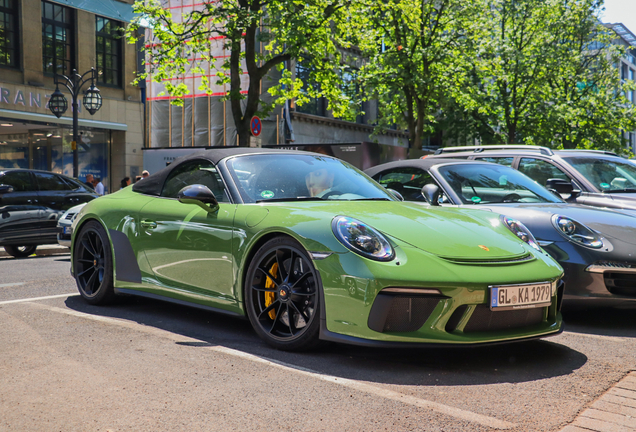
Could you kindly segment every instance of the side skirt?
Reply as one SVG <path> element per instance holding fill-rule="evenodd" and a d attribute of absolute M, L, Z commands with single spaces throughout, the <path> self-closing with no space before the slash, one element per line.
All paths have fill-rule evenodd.
<path fill-rule="evenodd" d="M 115 287 L 114 290 L 116 294 L 122 294 L 143 297 L 149 298 L 172 303 L 204 310 L 240 318 L 247 319 L 245 315 L 222 309 L 177 299 L 134 289 L 120 288 Z"/>

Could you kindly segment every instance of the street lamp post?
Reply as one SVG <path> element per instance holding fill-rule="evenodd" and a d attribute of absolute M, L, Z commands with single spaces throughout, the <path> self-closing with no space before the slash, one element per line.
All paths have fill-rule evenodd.
<path fill-rule="evenodd" d="M 78 152 L 77 148 L 78 134 L 78 103 L 77 99 L 83 86 L 90 80 L 91 84 L 89 88 L 85 91 L 83 99 L 83 105 L 92 116 L 102 105 L 102 100 L 99 89 L 94 84 L 97 77 L 97 71 L 92 68 L 80 76 L 74 68 L 70 77 L 59 74 L 55 74 L 54 81 L 56 88 L 49 101 L 49 108 L 54 115 L 59 119 L 67 109 L 68 104 L 66 99 L 63 94 L 59 89 L 59 85 L 62 84 L 68 89 L 72 96 L 73 134 L 72 148 L 73 152 L 73 177 L 78 178 Z"/>

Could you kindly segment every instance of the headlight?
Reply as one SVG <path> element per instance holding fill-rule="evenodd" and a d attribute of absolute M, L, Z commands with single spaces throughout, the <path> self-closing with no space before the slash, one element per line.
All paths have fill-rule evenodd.
<path fill-rule="evenodd" d="M 565 237 L 569 240 L 587 247 L 598 249 L 602 248 L 604 245 L 602 238 L 588 227 L 568 217 L 557 215 L 552 216 L 552 222 L 556 229 Z"/>
<path fill-rule="evenodd" d="M 501 215 L 500 218 L 503 224 L 518 237 L 522 240 L 538 251 L 542 251 L 538 244 L 536 240 L 528 228 L 520 222 L 514 219 Z"/>
<path fill-rule="evenodd" d="M 393 259 L 395 254 L 393 248 L 386 238 L 378 231 L 370 226 L 362 222 L 352 218 L 344 216 L 336 216 L 332 222 L 332 229 L 337 239 L 346 247 L 356 253 L 368 258 L 379 261 L 389 261 Z"/>

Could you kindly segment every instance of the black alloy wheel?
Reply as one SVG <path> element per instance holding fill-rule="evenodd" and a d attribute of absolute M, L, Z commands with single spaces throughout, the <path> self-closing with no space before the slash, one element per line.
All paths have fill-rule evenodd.
<path fill-rule="evenodd" d="M 265 342 L 278 349 L 292 351 L 298 351 L 312 349 L 319 345 L 320 301 L 321 292 L 320 279 L 306 251 L 293 239 L 281 236 L 268 241 L 258 251 L 250 263 L 246 277 L 245 292 L 247 314 L 254 329 Z"/>
<path fill-rule="evenodd" d="M 37 245 L 31 245 L 29 246 L 4 246 L 5 251 L 10 255 L 17 258 L 24 258 L 29 256 L 36 252 Z"/>
<path fill-rule="evenodd" d="M 106 304 L 111 302 L 114 298 L 112 257 L 110 245 L 106 232 L 100 223 L 96 221 L 91 221 L 83 226 L 76 240 L 73 255 L 75 277 L 79 292 L 86 301 L 91 304 Z"/>

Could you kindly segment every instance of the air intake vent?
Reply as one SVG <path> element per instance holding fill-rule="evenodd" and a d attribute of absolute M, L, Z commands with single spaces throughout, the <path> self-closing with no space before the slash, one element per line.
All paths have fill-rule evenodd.
<path fill-rule="evenodd" d="M 375 331 L 382 332 L 411 332 L 416 331 L 422 327 L 437 305 L 444 297 L 410 296 L 379 294 L 376 298 L 370 312 L 368 324 L 369 328 Z"/>
<path fill-rule="evenodd" d="M 518 310 L 498 311 L 491 311 L 489 305 L 481 304 L 476 307 L 464 329 L 464 333 L 495 331 L 522 328 L 538 324 L 542 322 L 546 308 L 535 308 Z"/>
<path fill-rule="evenodd" d="M 636 273 L 605 272 L 603 275 L 605 284 L 608 291 L 609 291 L 613 294 L 632 297 L 636 297 Z"/>

